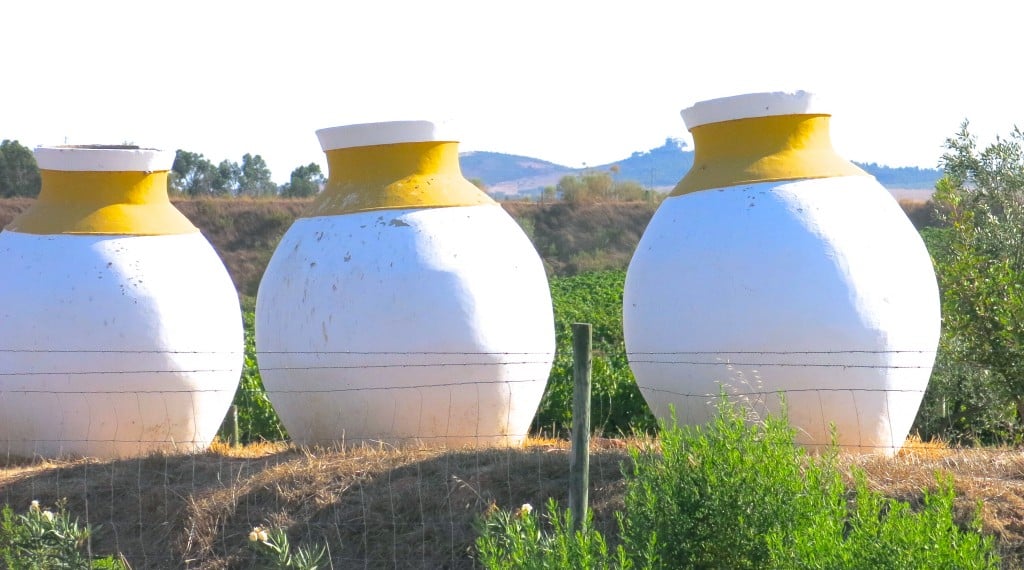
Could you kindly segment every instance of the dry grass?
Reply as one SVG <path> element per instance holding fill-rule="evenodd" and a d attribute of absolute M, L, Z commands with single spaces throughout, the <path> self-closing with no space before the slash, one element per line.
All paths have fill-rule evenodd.
<path fill-rule="evenodd" d="M 335 568 L 472 568 L 473 520 L 493 502 L 506 509 L 527 502 L 540 505 L 550 496 L 566 504 L 568 484 L 568 452 L 565 443 L 540 439 L 522 449 L 440 450 L 375 448 L 309 450 L 277 445 L 251 446 L 238 450 L 219 445 L 207 453 L 191 455 L 159 455 L 141 459 L 103 462 L 93 460 L 30 462 L 12 460 L 0 466 L 0 493 L 3 501 L 22 511 L 34 498 L 48 505 L 67 497 L 69 511 L 92 524 L 103 524 L 92 546 L 97 553 L 122 553 L 134 568 L 251 568 L 254 562 L 245 539 L 254 525 L 285 527 L 293 543 L 327 541 Z M 606 528 L 614 523 L 611 513 L 621 506 L 621 477 L 618 464 L 628 456 L 621 450 L 599 451 L 592 460 L 594 508 Z"/>
<path fill-rule="evenodd" d="M 528 502 L 537 507 L 551 497 L 567 505 L 568 445 L 560 440 L 532 440 L 524 449 L 440 450 L 361 447 L 357 449 L 297 449 L 283 444 L 265 444 L 236 449 L 221 445 L 204 454 L 154 456 L 141 459 L 106 462 L 91 460 L 32 462 L 9 461 L 0 467 L 1 500 L 20 509 L 36 498 L 48 505 L 65 496 L 71 512 L 102 526 L 93 545 L 96 553 L 122 552 L 133 568 L 250 568 L 254 561 L 245 540 L 253 525 L 283 526 L 294 543 L 327 542 L 335 568 L 472 568 L 473 522 L 492 502 L 507 509 Z M 1020 567 L 1024 556 L 1024 455 L 1013 449 L 952 449 L 942 444 L 913 441 L 895 458 L 843 456 L 844 463 L 862 466 L 872 487 L 889 496 L 920 504 L 923 488 L 934 488 L 936 471 L 955 476 L 958 515 L 963 521 L 980 501 L 985 531 L 996 535 L 1008 569 Z M 623 482 L 619 465 L 628 459 L 627 447 L 639 442 L 595 440 L 590 495 L 598 527 L 614 534 L 614 512 L 622 507 Z"/>
<path fill-rule="evenodd" d="M 957 498 L 956 507 L 958 519 L 965 524 L 978 506 L 985 533 L 994 535 L 1004 561 L 1003 568 L 1024 568 L 1024 454 L 1020 450 L 1008 448 L 950 448 L 941 444 L 925 444 L 912 441 L 896 458 L 869 457 L 845 458 L 849 463 L 858 465 L 865 470 L 870 486 L 890 497 L 901 499 L 915 505 L 921 503 L 923 488 L 934 488 L 937 472 L 953 476 Z"/>

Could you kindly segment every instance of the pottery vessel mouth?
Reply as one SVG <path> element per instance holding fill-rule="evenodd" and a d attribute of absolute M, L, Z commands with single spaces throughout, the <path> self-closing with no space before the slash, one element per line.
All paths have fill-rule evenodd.
<path fill-rule="evenodd" d="M 88 145 L 70 145 L 42 146 L 35 148 L 33 152 L 38 166 L 42 170 L 108 172 L 154 172 L 171 170 L 176 152 L 130 145 L 86 144 Z"/>
<path fill-rule="evenodd" d="M 458 142 L 449 124 L 425 120 L 401 120 L 397 121 L 376 122 L 346 125 L 320 129 L 316 133 L 324 152 L 341 149 L 358 147 L 421 142 Z"/>
<path fill-rule="evenodd" d="M 778 91 L 745 94 L 700 101 L 680 112 L 688 130 L 704 125 L 734 120 L 763 117 L 787 115 L 831 115 L 821 97 L 807 91 L 800 90 L 789 92 Z"/>

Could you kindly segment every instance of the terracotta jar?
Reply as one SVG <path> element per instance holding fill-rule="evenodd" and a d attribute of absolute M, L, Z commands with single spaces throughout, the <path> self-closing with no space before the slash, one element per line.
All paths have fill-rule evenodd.
<path fill-rule="evenodd" d="M 542 262 L 524 233 L 499 205 L 461 176 L 456 142 L 425 120 L 341 126 L 317 131 L 329 165 L 328 183 L 305 216 L 296 221 L 279 243 L 259 287 L 256 316 L 256 338 L 261 374 L 269 396 L 294 442 L 305 444 L 376 442 L 425 445 L 515 445 L 525 438 L 544 391 L 555 348 L 551 300 Z"/>
<path fill-rule="evenodd" d="M 154 451 L 195 451 L 208 446 L 226 414 L 238 383 L 243 357 L 242 327 L 237 294 L 222 262 L 206 239 L 168 200 L 166 183 L 175 153 L 125 146 L 42 147 L 35 150 L 43 185 L 37 202 L 0 232 L 0 334 L 0 441 L 12 455 L 51 457 L 73 455 L 107 458 L 141 455 Z"/>
<path fill-rule="evenodd" d="M 833 423 L 843 448 L 894 454 L 904 442 L 927 386 L 941 326 L 935 274 L 922 240 L 891 195 L 875 179 L 834 152 L 828 135 L 829 115 L 810 93 L 749 94 L 702 102 L 681 112 L 695 142 L 695 164 L 654 215 L 628 268 L 624 298 L 624 332 L 631 365 L 645 398 L 658 416 L 668 419 L 673 405 L 680 423 L 706 422 L 721 391 L 749 402 L 760 412 L 779 411 L 779 398 L 784 397 L 800 442 L 813 446 L 828 444 Z"/>

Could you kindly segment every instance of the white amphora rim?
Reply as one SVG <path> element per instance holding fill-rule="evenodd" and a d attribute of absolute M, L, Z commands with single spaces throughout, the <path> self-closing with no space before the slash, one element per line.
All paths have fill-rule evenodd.
<path fill-rule="evenodd" d="M 126 145 L 69 145 L 67 146 L 43 146 L 35 148 L 33 152 L 38 168 L 45 170 L 68 171 L 139 171 L 144 172 L 167 171 L 172 168 L 176 152 Z"/>
<path fill-rule="evenodd" d="M 771 92 L 753 93 L 713 99 L 699 102 L 681 111 L 681 115 L 688 130 L 702 125 L 740 119 L 783 115 L 816 114 L 830 115 L 823 108 L 821 98 L 807 91 L 800 90 L 792 92 Z"/>
<path fill-rule="evenodd" d="M 392 144 L 420 142 L 457 142 L 458 138 L 453 138 L 451 130 L 447 125 L 426 120 L 403 120 L 399 121 L 376 122 L 346 125 L 320 129 L 316 133 L 324 152 L 337 149 Z"/>

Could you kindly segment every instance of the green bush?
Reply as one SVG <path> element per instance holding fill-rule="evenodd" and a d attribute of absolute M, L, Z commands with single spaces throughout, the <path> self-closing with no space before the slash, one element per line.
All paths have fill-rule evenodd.
<path fill-rule="evenodd" d="M 72 520 L 63 502 L 59 502 L 55 510 L 43 509 L 37 501 L 33 501 L 26 513 L 16 515 L 9 505 L 5 505 L 0 513 L 0 558 L 9 570 L 74 570 L 85 569 L 128 570 L 126 565 L 110 556 L 91 559 L 85 551 L 86 545 L 96 528 L 80 525 L 77 519 Z"/>
<path fill-rule="evenodd" d="M 946 346 L 947 339 L 944 338 L 923 400 L 914 424 L 913 430 L 925 441 L 937 438 L 958 444 L 1019 444 L 1020 431 L 1017 427 L 1015 406 L 1012 392 L 1009 385 L 999 373 L 976 364 L 954 360 Z"/>
<path fill-rule="evenodd" d="M 623 541 L 631 551 L 639 549 L 653 536 L 657 537 L 659 558 L 678 568 L 720 567 L 736 569 L 765 567 L 771 557 L 765 539 L 775 532 L 787 537 L 816 514 L 821 502 L 837 494 L 842 495 L 842 479 L 827 455 L 819 461 L 810 461 L 803 449 L 793 444 L 794 431 L 784 418 L 769 416 L 759 423 L 750 423 L 740 407 L 723 399 L 713 420 L 704 426 L 665 427 L 659 438 L 661 452 L 633 450 L 625 497 L 625 515 L 621 521 Z"/>
<path fill-rule="evenodd" d="M 625 466 L 626 488 L 623 512 L 617 514 L 621 545 L 611 554 L 604 538 L 587 524 L 580 533 L 573 533 L 566 516 L 558 517 L 555 503 L 549 503 L 547 526 L 519 514 L 489 513 L 484 519 L 476 548 L 486 568 L 772 568 L 785 569 L 936 568 L 987 569 L 999 567 L 992 537 L 982 537 L 977 519 L 964 531 L 954 521 L 952 481 L 939 477 L 937 491 L 925 491 L 923 507 L 914 511 L 907 503 L 887 498 L 868 488 L 863 472 L 853 468 L 854 491 L 848 492 L 833 447 L 821 456 L 811 456 L 793 443 L 794 432 L 784 416 L 753 421 L 723 396 L 717 416 L 705 426 L 664 426 L 658 445 L 631 451 L 632 462 Z"/>
<path fill-rule="evenodd" d="M 915 513 L 907 503 L 886 498 L 869 489 L 864 474 L 856 472 L 853 504 L 848 503 L 843 492 L 832 492 L 816 516 L 809 517 L 788 536 L 777 531 L 766 537 L 771 559 L 766 566 L 771 568 L 802 569 L 916 568 L 920 569 L 947 568 L 963 570 L 999 568 L 993 538 L 980 535 L 981 522 L 975 517 L 968 532 L 961 530 L 953 520 L 955 494 L 952 479 L 939 476 L 937 491 L 925 490 L 923 507 Z"/>
<path fill-rule="evenodd" d="M 492 509 L 478 525 L 479 536 L 476 542 L 478 557 L 485 568 L 496 570 L 560 570 L 574 568 L 601 570 L 647 568 L 652 566 L 635 566 L 621 546 L 611 552 L 603 536 L 592 528 L 592 516 L 588 514 L 588 518 L 578 531 L 573 531 L 571 515 L 568 511 L 561 511 L 552 498 L 548 503 L 545 514 L 540 517 L 534 514 L 531 506 L 527 504 L 512 512 Z"/>
<path fill-rule="evenodd" d="M 283 529 L 275 527 L 268 529 L 258 526 L 253 528 L 248 537 L 250 546 L 262 561 L 264 568 L 276 570 L 294 569 L 299 570 L 316 570 L 324 567 L 323 561 L 328 552 L 326 544 L 321 544 L 314 547 L 306 545 L 293 549 L 288 539 L 287 534 Z"/>
<path fill-rule="evenodd" d="M 924 399 L 915 421 L 914 430 L 925 440 L 937 437 L 954 443 L 981 444 L 1014 444 L 1020 442 L 1021 430 L 1017 407 L 1018 398 L 1014 385 L 1001 370 L 1008 369 L 977 360 L 987 352 L 978 350 L 978 344 L 986 344 L 976 337 L 997 336 L 995 332 L 973 322 L 985 320 L 995 309 L 983 305 L 987 304 L 998 305 L 1003 294 L 982 294 L 960 282 L 974 283 L 990 281 L 987 277 L 982 279 L 970 272 L 977 270 L 976 263 L 986 264 L 957 241 L 963 238 L 951 227 L 923 229 L 921 235 L 932 257 L 943 296 L 943 328 L 935 364 Z"/>

